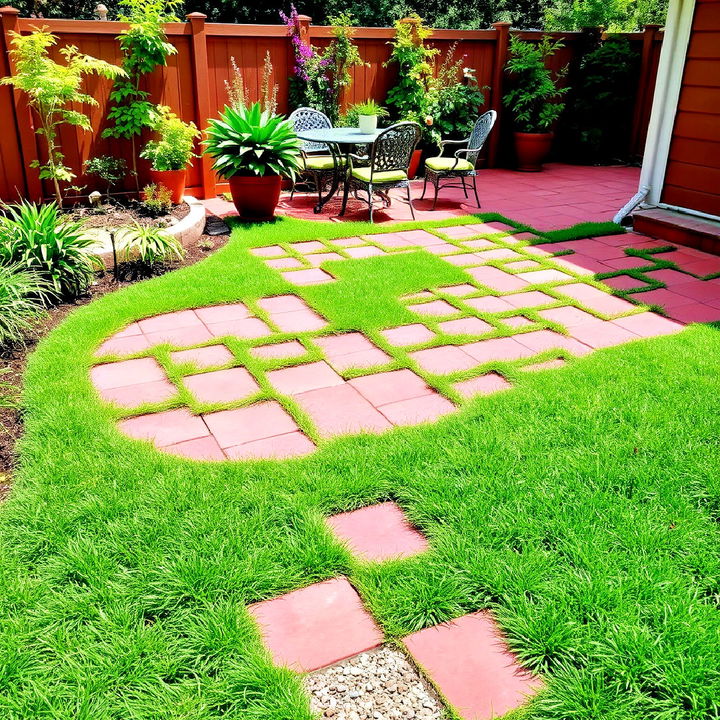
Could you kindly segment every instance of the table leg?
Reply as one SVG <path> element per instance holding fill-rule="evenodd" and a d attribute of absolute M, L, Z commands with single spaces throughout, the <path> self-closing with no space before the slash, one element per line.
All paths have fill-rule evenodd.
<path fill-rule="evenodd" d="M 330 188 L 328 192 L 324 197 L 320 196 L 318 203 L 313 210 L 315 214 L 321 213 L 325 205 L 335 194 L 339 187 L 340 179 L 340 175 L 344 166 L 341 161 L 342 155 L 337 145 L 333 143 L 328 145 L 333 159 L 333 175 Z"/>

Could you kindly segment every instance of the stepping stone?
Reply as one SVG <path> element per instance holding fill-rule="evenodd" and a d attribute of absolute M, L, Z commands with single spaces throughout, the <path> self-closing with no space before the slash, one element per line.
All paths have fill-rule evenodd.
<path fill-rule="evenodd" d="M 561 307 L 539 311 L 538 315 L 548 321 L 562 325 L 567 328 L 590 322 L 597 319 L 592 315 L 584 311 L 572 306 L 563 306 Z"/>
<path fill-rule="evenodd" d="M 233 336 L 242 339 L 253 339 L 265 337 L 271 334 L 271 330 L 263 321 L 258 318 L 248 318 L 240 320 L 236 320 L 210 324 L 207 326 L 213 337 L 218 337 Z"/>
<path fill-rule="evenodd" d="M 323 263 L 329 261 L 335 261 L 345 259 L 340 254 L 333 252 L 325 252 L 323 253 L 319 253 L 308 255 L 306 258 L 309 263 L 315 267 L 319 266 Z"/>
<path fill-rule="evenodd" d="M 693 278 L 687 274 L 673 269 L 660 269 L 644 273 L 646 277 L 647 277 L 665 284 L 668 288 L 669 287 L 686 283 Z"/>
<path fill-rule="evenodd" d="M 515 307 L 504 298 L 489 295 L 484 297 L 470 298 L 463 300 L 465 304 L 481 312 L 495 313 L 508 311 Z"/>
<path fill-rule="evenodd" d="M 520 260 L 503 264 L 504 269 L 509 269 L 514 271 L 533 270 L 537 270 L 543 267 L 540 263 L 533 260 Z"/>
<path fill-rule="evenodd" d="M 194 460 L 203 461 L 217 461 L 226 459 L 225 455 L 213 436 L 208 436 L 186 441 L 161 448 L 163 452 Z"/>
<path fill-rule="evenodd" d="M 665 288 L 661 288 L 653 290 L 644 291 L 633 296 L 633 300 L 649 305 L 658 305 L 667 309 L 674 308 L 685 305 L 693 305 L 696 303 L 692 299 L 674 292 Z"/>
<path fill-rule="evenodd" d="M 285 255 L 286 251 L 282 247 L 275 245 L 271 246 L 268 246 L 250 249 L 250 253 L 258 257 L 275 257 Z"/>
<path fill-rule="evenodd" d="M 295 395 L 312 390 L 343 384 L 343 380 L 325 361 L 320 361 L 267 372 L 268 380 L 279 393 L 290 395 Z"/>
<path fill-rule="evenodd" d="M 378 408 L 382 414 L 394 424 L 400 426 L 413 425 L 433 421 L 442 416 L 452 412 L 456 409 L 452 402 L 433 391 L 432 394 L 383 405 Z"/>
<path fill-rule="evenodd" d="M 435 374 L 447 374 L 470 369 L 477 366 L 478 362 L 459 347 L 455 346 L 440 346 L 417 351 L 410 353 L 410 357 L 417 362 L 420 367 L 427 372 Z"/>
<path fill-rule="evenodd" d="M 266 261 L 266 265 L 271 268 L 280 270 L 285 269 L 294 269 L 306 267 L 306 265 L 298 259 L 293 257 L 283 257 L 285 258 L 270 259 Z"/>
<path fill-rule="evenodd" d="M 533 242 L 538 240 L 538 236 L 531 232 L 525 231 L 527 232 L 514 232 L 513 234 L 503 237 L 503 242 L 511 243 L 516 242 Z"/>
<path fill-rule="evenodd" d="M 435 297 L 433 293 L 428 290 L 424 290 L 422 291 L 402 296 L 400 299 L 404 301 L 410 300 L 431 299 Z"/>
<path fill-rule="evenodd" d="M 384 247 L 393 248 L 402 248 L 411 247 L 412 243 L 395 233 L 382 233 L 384 234 L 371 235 L 372 241 Z"/>
<path fill-rule="evenodd" d="M 605 263 L 583 255 L 575 254 L 568 258 L 564 257 L 560 257 L 552 259 L 554 265 L 558 266 L 578 275 L 589 276 L 599 273 L 605 273 L 610 271 L 611 267 Z"/>
<path fill-rule="evenodd" d="M 567 362 L 561 358 L 555 359 L 533 364 L 527 365 L 521 368 L 524 371 L 532 371 L 530 372 L 561 368 L 567 365 Z"/>
<path fill-rule="evenodd" d="M 117 334 L 104 341 L 94 354 L 94 357 L 101 357 L 107 355 L 113 355 L 122 356 L 135 354 L 143 351 L 149 348 L 150 344 L 145 336 L 141 334 L 121 337 Z"/>
<path fill-rule="evenodd" d="M 283 277 L 290 283 L 300 286 L 324 283 L 334 280 L 333 276 L 318 268 L 311 268 L 311 269 L 292 271 L 283 273 Z"/>
<path fill-rule="evenodd" d="M 292 248 L 296 251 L 303 254 L 327 251 L 327 246 L 323 243 L 319 241 L 309 241 L 307 242 L 293 243 Z"/>
<path fill-rule="evenodd" d="M 483 260 L 479 255 L 472 253 L 462 253 L 464 254 L 447 255 L 443 257 L 443 260 L 453 265 L 461 267 L 477 266 L 482 264 Z M 473 290 L 477 290 L 477 288 L 473 288 Z"/>
<path fill-rule="evenodd" d="M 208 428 L 201 417 L 192 415 L 188 409 L 182 408 L 155 413 L 142 415 L 120 421 L 117 427 L 130 438 L 152 441 L 158 448 L 173 445 L 189 440 L 209 436 Z"/>
<path fill-rule="evenodd" d="M 619 275 L 603 279 L 602 282 L 606 285 L 617 290 L 627 290 L 641 288 L 649 285 L 645 282 L 628 275 Z"/>
<path fill-rule="evenodd" d="M 531 326 L 535 324 L 533 320 L 523 315 L 518 315 L 500 319 L 502 323 L 514 329 L 522 328 Z"/>
<path fill-rule="evenodd" d="M 258 306 L 267 312 L 271 315 L 308 309 L 308 307 L 304 300 L 295 295 L 281 295 L 263 298 L 257 301 Z"/>
<path fill-rule="evenodd" d="M 576 339 L 594 349 L 614 346 L 623 343 L 639 339 L 638 335 L 618 325 L 611 321 L 605 321 L 597 319 L 592 322 L 576 326 L 570 329 L 571 336 Z"/>
<path fill-rule="evenodd" d="M 447 237 L 453 239 L 462 239 L 476 236 L 482 234 L 482 230 L 478 230 L 468 226 L 453 226 L 451 227 L 438 228 L 438 231 Z M 487 232 L 497 232 L 491 229 Z"/>
<path fill-rule="evenodd" d="M 464 397 L 469 399 L 479 395 L 488 395 L 493 393 L 511 388 L 513 386 L 500 375 L 496 373 L 490 373 L 456 383 L 452 386 Z"/>
<path fill-rule="evenodd" d="M 438 242 L 438 237 L 435 235 L 425 230 L 419 229 L 402 231 L 396 234 L 403 239 L 409 242 L 413 245 L 422 247 L 435 244 Z"/>
<path fill-rule="evenodd" d="M 208 372 L 184 377 L 183 382 L 187 388 L 200 403 L 228 403 L 242 400 L 258 393 L 260 389 L 254 378 L 245 368 L 236 367 L 227 369 Z"/>
<path fill-rule="evenodd" d="M 451 253 L 457 253 L 460 249 L 458 246 L 448 243 L 443 242 L 436 238 L 436 243 L 425 247 L 426 251 L 439 256 L 447 255 Z"/>
<path fill-rule="evenodd" d="M 527 281 L 517 275 L 513 275 L 505 272 L 497 268 L 486 266 L 485 267 L 471 268 L 466 271 L 469 274 L 477 281 L 491 290 L 506 293 L 514 292 L 523 289 L 528 285 Z"/>
<path fill-rule="evenodd" d="M 380 645 L 383 641 L 382 633 L 370 615 L 365 609 L 358 594 L 345 578 L 336 578 L 294 591 L 280 597 L 250 605 L 248 610 L 258 624 L 264 644 L 269 651 L 275 664 L 287 667 L 298 672 L 309 672 L 332 664 Z"/>
<path fill-rule="evenodd" d="M 330 242 L 335 245 L 343 248 L 360 246 L 366 244 L 365 240 L 359 237 L 349 237 L 351 238 L 346 238 L 331 240 Z"/>
<path fill-rule="evenodd" d="M 653 260 L 649 260 L 645 258 L 634 256 L 626 256 L 621 258 L 609 259 L 604 263 L 610 267 L 618 270 L 633 269 L 642 267 L 653 266 L 654 264 Z"/>
<path fill-rule="evenodd" d="M 691 323 L 701 323 L 716 322 L 720 321 L 720 308 L 716 308 L 711 306 L 698 304 L 691 304 L 673 308 L 667 312 L 672 318 L 686 324 Z"/>
<path fill-rule="evenodd" d="M 613 323 L 641 337 L 653 337 L 678 333 L 683 329 L 683 325 L 651 312 L 645 312 L 633 315 L 616 319 Z"/>
<path fill-rule="evenodd" d="M 215 306 L 195 309 L 195 313 L 205 324 L 239 320 L 248 318 L 251 314 L 246 306 L 241 303 L 235 303 L 233 304 L 219 305 Z"/>
<path fill-rule="evenodd" d="M 534 332 L 524 333 L 514 336 L 517 342 L 524 345 L 537 353 L 553 349 L 565 349 L 577 356 L 583 356 L 590 353 L 590 348 L 586 345 L 574 338 L 565 336 L 550 330 L 539 330 Z M 605 322 L 595 320 L 592 322 Z"/>
<path fill-rule="evenodd" d="M 226 448 L 225 453 L 228 458 L 249 460 L 260 459 L 287 459 L 306 455 L 315 451 L 315 444 L 300 431 L 295 431 L 290 433 L 257 440 L 240 445 Z"/>
<path fill-rule="evenodd" d="M 462 284 L 460 285 L 449 286 L 438 288 L 438 292 L 457 297 L 463 297 L 469 295 L 478 291 L 478 290 L 475 286 L 467 284 Z"/>
<path fill-rule="evenodd" d="M 328 359 L 328 361 L 336 371 L 342 372 L 351 368 L 364 369 L 384 365 L 392 361 L 392 358 L 378 348 L 374 348 L 366 350 L 348 354 Z"/>
<path fill-rule="evenodd" d="M 213 336 L 206 326 L 202 324 L 198 326 L 185 327 L 161 330 L 157 332 L 146 333 L 145 336 L 149 346 L 152 347 L 163 344 L 168 344 L 175 347 L 186 347 L 203 343 L 213 339 Z"/>
<path fill-rule="evenodd" d="M 412 312 L 425 316 L 436 316 L 441 317 L 456 314 L 460 311 L 455 307 L 444 300 L 436 300 L 430 302 L 411 305 L 409 308 Z"/>
<path fill-rule="evenodd" d="M 463 350 L 475 360 L 475 365 L 498 361 L 502 362 L 515 360 L 529 357 L 535 354 L 532 350 L 518 341 L 519 336 L 512 338 L 508 337 L 483 340 L 473 343 L 466 344 L 462 346 Z"/>
<path fill-rule="evenodd" d="M 467 240 L 463 242 L 464 246 L 477 250 L 481 250 L 491 248 L 498 248 L 497 244 L 490 240 L 482 238 L 472 240 Z"/>
<path fill-rule="evenodd" d="M 435 334 L 422 324 L 416 323 L 389 329 L 381 331 L 381 335 L 392 345 L 400 347 L 404 347 L 424 343 L 435 337 Z"/>
<path fill-rule="evenodd" d="M 707 302 L 720 300 L 720 281 L 716 280 L 701 281 L 693 279 L 689 282 L 680 284 L 673 285 L 673 291 L 679 294 L 700 302 Z"/>
<path fill-rule="evenodd" d="M 163 369 L 154 358 L 139 358 L 135 359 L 97 365 L 91 369 L 90 374 L 94 386 L 99 390 L 103 390 L 163 380 L 167 379 Z"/>
<path fill-rule="evenodd" d="M 410 557 L 428 550 L 428 543 L 424 536 L 410 524 L 401 508 L 393 502 L 386 502 L 327 517 L 326 521 L 337 538 L 347 544 L 352 554 L 361 559 L 370 561 L 381 562 L 389 559 Z"/>
<path fill-rule="evenodd" d="M 544 686 L 540 680 L 523 669 L 508 648 L 491 615 L 486 612 L 479 612 L 408 635 L 403 641 L 416 663 L 422 667 L 435 685 L 463 720 L 489 720 L 502 716 L 524 704 L 528 698 Z"/>
<path fill-rule="evenodd" d="M 518 276 L 532 284 L 540 284 L 554 282 L 560 282 L 574 279 L 572 276 L 558 270 L 552 269 L 545 269 L 519 273 Z"/>
<path fill-rule="evenodd" d="M 262 359 L 280 359 L 300 357 L 307 353 L 306 348 L 299 342 L 294 340 L 251 348 L 249 352 L 255 357 Z"/>
<path fill-rule="evenodd" d="M 138 325 L 144 334 L 148 334 L 168 330 L 174 330 L 179 328 L 194 327 L 201 327 L 203 324 L 198 315 L 192 310 L 184 310 L 175 312 L 163 314 L 151 317 L 138 321 Z"/>
<path fill-rule="evenodd" d="M 370 350 L 377 349 L 375 345 L 360 332 L 350 332 L 346 333 L 318 337 L 313 340 L 324 352 L 328 358 L 332 359 L 351 353 L 355 353 Z"/>
<path fill-rule="evenodd" d="M 391 426 L 387 419 L 351 385 L 343 382 L 342 384 L 310 391 L 295 396 L 295 400 L 310 417 L 322 437 L 328 438 L 333 436 L 366 432 L 376 433 L 389 429 Z"/>
<path fill-rule="evenodd" d="M 432 394 L 434 391 L 426 384 L 424 380 L 408 369 L 392 371 L 372 374 L 352 379 L 348 383 L 373 405 L 377 407 L 391 403 Z"/>
<path fill-rule="evenodd" d="M 158 403 L 171 399 L 177 395 L 177 388 L 167 380 L 159 380 L 157 381 L 100 390 L 100 395 L 105 401 L 124 408 L 134 409 L 145 404 Z"/>
<path fill-rule="evenodd" d="M 477 253 L 477 256 L 481 261 L 486 262 L 491 260 L 510 259 L 522 259 L 522 255 L 508 248 L 496 248 L 483 251 Z"/>
<path fill-rule="evenodd" d="M 223 449 L 251 442 L 297 431 L 299 429 L 293 419 L 277 401 L 268 401 L 250 405 L 246 407 L 209 413 L 203 416 L 208 428 Z"/>
<path fill-rule="evenodd" d="M 503 296 L 503 301 L 515 308 L 532 308 L 550 304 L 557 303 L 557 299 L 540 291 L 528 291 L 526 292 Z"/>
<path fill-rule="evenodd" d="M 315 312 L 309 309 L 304 309 L 291 312 L 276 313 L 271 315 L 273 321 L 277 326 L 281 332 L 292 332 L 294 333 L 314 331 L 320 330 L 328 325 L 327 321 Z"/>
<path fill-rule="evenodd" d="M 577 301 L 581 304 L 599 313 L 606 315 L 613 315 L 623 313 L 632 310 L 634 306 L 625 300 L 604 292 L 592 286 L 581 283 L 577 283 L 562 286 L 556 289 L 556 292 L 561 293 Z"/>
<path fill-rule="evenodd" d="M 384 251 L 377 247 L 370 245 L 347 248 L 345 251 L 348 256 L 355 259 L 359 259 L 387 254 Z"/>
<path fill-rule="evenodd" d="M 492 325 L 476 317 L 468 317 L 439 323 L 439 328 L 444 332 L 451 335 L 482 335 L 496 329 Z"/>
<path fill-rule="evenodd" d="M 233 361 L 234 357 L 224 344 L 210 346 L 174 352 L 170 353 L 170 357 L 173 363 L 178 364 L 191 364 L 198 368 L 203 369 L 225 365 Z"/>
<path fill-rule="evenodd" d="M 114 334 L 112 337 L 119 338 L 123 338 L 133 336 L 137 336 L 142 334 L 142 330 L 137 322 L 133 322 L 126 327 Z"/>

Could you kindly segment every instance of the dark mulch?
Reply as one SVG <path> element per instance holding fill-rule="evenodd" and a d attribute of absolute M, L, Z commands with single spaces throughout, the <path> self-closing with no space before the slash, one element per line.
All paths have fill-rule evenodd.
<path fill-rule="evenodd" d="M 6 497 L 10 489 L 11 476 L 16 463 L 15 445 L 23 430 L 22 411 L 19 400 L 21 391 L 23 374 L 28 356 L 35 348 L 39 340 L 56 326 L 71 312 L 77 307 L 84 305 L 105 294 L 122 288 L 133 283 L 131 273 L 125 273 L 122 280 L 116 283 L 111 273 L 104 273 L 99 276 L 87 295 L 71 303 L 65 303 L 50 309 L 42 322 L 38 326 L 35 336 L 27 340 L 26 345 L 12 348 L 0 355 L 0 443 L 0 502 Z M 181 261 L 158 269 L 157 274 L 194 264 L 222 246 L 228 241 L 228 235 L 212 237 L 203 234 L 196 245 L 186 248 L 186 257 Z"/>
<path fill-rule="evenodd" d="M 88 228 L 117 227 L 132 225 L 136 222 L 144 226 L 168 227 L 186 216 L 190 210 L 189 206 L 185 203 L 174 206 L 169 213 L 155 217 L 148 216 L 137 201 L 131 200 L 123 202 L 113 199 L 111 203 L 104 203 L 101 209 L 95 209 L 85 206 L 81 206 L 68 210 L 68 214 L 71 218 L 83 221 Z"/>

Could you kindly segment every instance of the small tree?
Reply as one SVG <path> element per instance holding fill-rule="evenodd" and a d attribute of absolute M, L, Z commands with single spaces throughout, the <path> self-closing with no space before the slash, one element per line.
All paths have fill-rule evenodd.
<path fill-rule="evenodd" d="M 121 68 L 90 56 L 80 53 L 76 47 L 68 46 L 60 50 L 66 64 L 55 63 L 49 56 L 49 48 L 56 44 L 57 38 L 43 28 L 37 28 L 27 36 L 12 32 L 12 48 L 9 52 L 17 70 L 14 76 L 0 79 L 0 83 L 13 86 L 27 94 L 29 104 L 38 116 L 40 125 L 36 132 L 45 138 L 48 160 L 43 164 L 36 160 L 31 165 L 40 169 L 40 178 L 52 180 L 57 204 L 62 204 L 60 182 L 71 182 L 76 176 L 64 163 L 64 157 L 58 139 L 58 127 L 63 124 L 75 125 L 85 130 L 91 130 L 90 119 L 85 113 L 69 108 L 73 104 L 97 106 L 99 102 L 80 90 L 84 76 L 92 74 L 113 78 L 126 74 Z"/>

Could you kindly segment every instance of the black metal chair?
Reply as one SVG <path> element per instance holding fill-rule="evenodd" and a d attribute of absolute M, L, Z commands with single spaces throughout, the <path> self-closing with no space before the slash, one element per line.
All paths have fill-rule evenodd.
<path fill-rule="evenodd" d="M 441 181 L 452 178 L 461 178 L 462 184 L 446 184 L 442 187 L 453 187 L 463 189 L 466 199 L 468 195 L 465 179 L 471 176 L 476 203 L 480 207 L 476 183 L 476 168 L 482 148 L 494 125 L 497 115 L 496 111 L 490 110 L 479 117 L 469 138 L 461 140 L 449 140 L 441 141 L 441 149 L 440 156 L 429 158 L 425 161 L 425 171 L 423 189 L 421 200 L 425 197 L 428 181 L 434 186 L 434 200 L 431 210 L 435 210 Z M 450 145 L 463 145 L 467 147 L 456 150 L 453 157 L 442 156 L 445 148 Z"/>
<path fill-rule="evenodd" d="M 394 188 L 403 187 L 407 189 L 407 200 L 414 220 L 415 216 L 410 191 L 408 171 L 412 154 L 420 138 L 421 130 L 419 124 L 412 122 L 400 122 L 389 127 L 381 132 L 373 143 L 368 157 L 361 157 L 350 153 L 340 216 L 344 215 L 350 191 L 367 193 L 367 200 L 369 208 L 370 222 L 373 222 L 373 193 L 380 194 L 385 204 L 389 205 L 388 191 Z"/>

